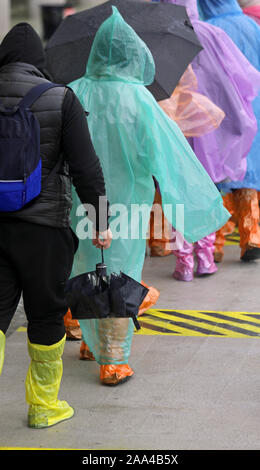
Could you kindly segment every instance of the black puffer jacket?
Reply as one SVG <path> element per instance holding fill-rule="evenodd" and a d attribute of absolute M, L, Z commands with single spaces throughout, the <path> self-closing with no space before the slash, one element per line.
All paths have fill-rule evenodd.
<path fill-rule="evenodd" d="M 99 196 L 105 196 L 105 187 L 103 175 L 99 162 L 91 142 L 84 112 L 74 93 L 66 87 L 59 87 L 48 90 L 35 102 L 32 108 L 39 121 L 41 130 L 41 149 L 43 184 L 43 188 L 40 195 L 23 209 L 14 213 L 0 213 L 0 217 L 16 218 L 39 224 L 62 228 L 69 226 L 69 215 L 71 208 L 71 179 L 82 202 L 94 205 L 98 216 L 99 212 Z M 40 39 L 30 25 L 22 23 L 14 27 L 5 38 L 0 47 L 0 99 L 5 106 L 15 106 L 30 89 L 37 84 L 46 81 L 45 57 Z M 59 160 L 59 170 L 47 180 L 47 185 L 44 182 L 49 173 Z M 104 229 L 108 226 L 106 221 L 105 226 L 96 228 Z"/>

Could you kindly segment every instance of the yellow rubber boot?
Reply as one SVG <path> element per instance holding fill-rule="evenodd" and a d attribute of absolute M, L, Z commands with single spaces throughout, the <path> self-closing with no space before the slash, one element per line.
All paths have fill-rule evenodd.
<path fill-rule="evenodd" d="M 5 344 L 5 337 L 4 333 L 0 330 L 0 376 L 2 371 L 4 360 Z"/>
<path fill-rule="evenodd" d="M 26 388 L 26 400 L 29 405 L 28 418 L 28 426 L 34 428 L 41 428 L 48 427 L 70 418 L 74 415 L 74 410 L 70 407 L 66 401 L 61 401 L 57 399 L 63 371 L 62 357 L 66 336 L 61 341 L 50 346 L 32 344 L 28 339 L 28 351 L 31 358 L 31 363 L 27 374 L 25 386 Z"/>

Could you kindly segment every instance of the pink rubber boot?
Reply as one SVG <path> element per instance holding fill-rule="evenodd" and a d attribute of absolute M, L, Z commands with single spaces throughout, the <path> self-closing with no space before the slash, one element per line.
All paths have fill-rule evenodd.
<path fill-rule="evenodd" d="M 214 249 L 215 249 L 214 245 L 216 234 L 214 233 L 205 237 L 199 241 L 194 244 L 194 250 L 197 257 L 198 264 L 197 266 L 196 275 L 200 276 L 203 275 L 213 274 L 217 271 L 217 267 L 214 261 Z"/>
<path fill-rule="evenodd" d="M 193 244 L 189 243 L 178 234 L 179 240 L 176 246 L 172 253 L 176 256 L 176 266 L 173 275 L 174 278 L 180 281 L 184 281 L 188 282 L 193 280 L 194 261 L 193 252 Z"/>

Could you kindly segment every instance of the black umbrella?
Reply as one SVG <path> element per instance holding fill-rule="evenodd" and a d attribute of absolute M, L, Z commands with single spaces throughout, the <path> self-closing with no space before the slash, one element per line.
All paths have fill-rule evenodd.
<path fill-rule="evenodd" d="M 148 87 L 157 101 L 169 98 L 174 90 L 184 72 L 193 59 L 202 49 L 201 45 L 190 22 L 185 8 L 179 5 L 155 3 L 131 0 L 111 0 L 98 6 L 78 13 L 64 19 L 48 43 L 46 47 L 48 69 L 56 82 L 67 84 L 85 74 L 87 62 L 95 35 L 99 27 L 112 13 L 112 5 L 116 6 L 126 22 L 132 27 L 148 46 L 153 55 L 156 68 L 156 75 L 153 84 Z"/>
<path fill-rule="evenodd" d="M 137 329 L 141 329 L 137 317 L 139 308 L 148 292 L 148 289 L 130 277 L 123 273 L 117 274 L 113 273 L 108 277 L 107 271 L 103 256 L 103 248 L 102 251 L 102 263 L 96 264 L 96 271 L 82 274 L 75 277 L 67 281 L 65 290 L 68 306 L 71 310 L 72 318 L 81 319 L 89 319 L 120 318 L 127 317 L 132 318 Z"/>

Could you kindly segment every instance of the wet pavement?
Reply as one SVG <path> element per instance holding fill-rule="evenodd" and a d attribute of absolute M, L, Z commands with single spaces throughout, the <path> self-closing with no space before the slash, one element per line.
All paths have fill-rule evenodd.
<path fill-rule="evenodd" d="M 159 334 L 155 331 L 134 335 L 130 364 L 136 373 L 130 381 L 118 387 L 109 388 L 100 384 L 98 363 L 79 361 L 80 341 L 66 341 L 64 355 L 64 371 L 60 397 L 69 401 L 75 409 L 75 415 L 72 419 L 46 430 L 29 430 L 26 423 L 27 409 L 24 393 L 24 383 L 29 361 L 27 350 L 23 315 L 20 311 L 15 318 L 7 339 L 5 363 L 1 380 L 0 405 L 1 409 L 0 436 L 0 448 L 103 449 L 180 449 L 187 450 L 214 449 L 245 450 L 260 449 L 260 340 L 259 333 L 253 336 L 243 334 L 237 337 L 227 335 L 201 334 L 186 327 L 175 334 Z M 259 294 L 260 262 L 240 263 L 238 246 L 227 246 L 225 250 L 225 257 L 216 274 L 202 279 L 197 277 L 190 283 L 179 282 L 172 278 L 175 261 L 174 255 L 163 258 L 146 258 L 143 275 L 144 281 L 160 290 L 160 298 L 155 308 L 160 311 L 170 309 L 175 311 L 186 310 L 186 314 L 205 311 L 231 312 L 233 320 L 240 317 L 238 312 L 260 314 Z"/>

